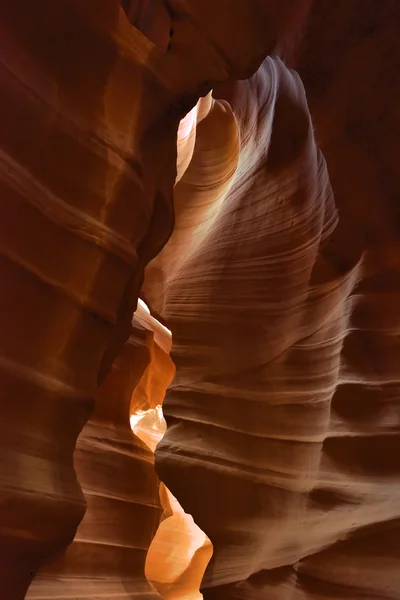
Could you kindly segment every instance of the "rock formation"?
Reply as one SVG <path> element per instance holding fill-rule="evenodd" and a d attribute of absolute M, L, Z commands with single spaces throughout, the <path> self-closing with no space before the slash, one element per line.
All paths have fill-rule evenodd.
<path fill-rule="evenodd" d="M 77 475 L 87 502 L 86 513 L 68 550 L 42 568 L 29 589 L 26 597 L 32 600 L 59 599 L 95 599 L 103 596 L 128 600 L 138 597 L 154 600 L 161 597 L 150 586 L 144 574 L 144 567 L 148 549 L 158 527 L 161 514 L 159 498 L 159 482 L 154 471 L 152 451 L 131 432 L 130 414 L 142 409 L 149 397 L 157 401 L 156 387 L 165 390 L 174 372 L 172 362 L 167 353 L 168 349 L 160 338 L 160 327 L 151 328 L 144 309 L 139 305 L 133 321 L 132 333 L 114 363 L 112 369 L 99 390 L 94 411 L 79 437 L 74 456 Z"/>
<path fill-rule="evenodd" d="M 210 540 L 196 524 L 191 516 L 184 512 L 181 506 L 163 484 L 161 484 L 161 500 L 164 510 L 164 518 L 160 524 L 149 550 L 146 563 L 145 572 L 148 580 L 152 582 L 164 600 L 201 600 L 202 596 L 199 590 L 204 573 L 212 555 L 213 549 Z"/>
<path fill-rule="evenodd" d="M 146 577 L 159 592 L 164 600 L 199 600 L 201 596 L 199 589 L 202 578 L 212 554 L 212 546 L 210 541 L 194 522 L 192 517 L 184 512 L 181 506 L 165 486 L 160 483 L 160 498 L 163 509 L 162 519 L 148 551 L 145 568 Z M 135 315 L 135 321 L 154 333 L 154 340 L 152 358 L 139 383 L 133 390 L 131 424 L 134 432 L 153 452 L 165 432 L 165 421 L 163 417 L 161 405 L 165 395 L 167 384 L 172 378 L 174 370 L 169 354 L 171 347 L 171 333 L 163 327 L 142 308 L 146 305 L 139 301 L 139 309 Z"/>
<path fill-rule="evenodd" d="M 230 102 L 239 129 L 240 147 L 238 168 L 226 196 L 207 225 L 205 238 L 186 253 L 177 272 L 167 263 L 160 314 L 173 332 L 173 357 L 178 371 L 163 406 L 169 428 L 157 451 L 157 468 L 162 479 L 210 538 L 215 551 L 202 585 L 205 599 L 312 598 L 399 597 L 398 552 L 394 542 L 400 517 L 397 457 L 400 453 L 397 350 L 399 242 L 395 204 L 391 200 L 399 190 L 397 171 L 385 145 L 383 106 L 395 120 L 389 87 L 379 87 L 383 65 L 390 65 L 392 77 L 399 44 L 393 30 L 400 23 L 398 5 L 388 2 L 382 14 L 372 13 L 373 2 L 343 5 L 344 16 L 328 38 L 331 45 L 338 36 L 337 51 L 343 60 L 328 62 L 326 32 L 331 26 L 327 2 L 315 7 L 310 16 L 310 33 L 290 59 L 297 64 L 308 88 L 316 129 L 315 136 L 300 78 L 278 59 L 268 59 L 251 81 L 219 87 L 214 94 Z M 148 269 L 150 287 L 153 267 L 173 246 L 174 235 Z M 317 148 L 317 140 L 327 157 L 334 195 L 325 162 Z M 192 190 L 187 191 L 185 205 L 190 211 Z M 202 230 L 202 217 L 193 224 L 194 231 Z M 326 71 L 323 89 L 319 74 L 324 67 Z"/>
<path fill-rule="evenodd" d="M 209 537 L 215 550 L 202 583 L 205 600 L 312 600 L 399 597 L 397 533 L 400 520 L 397 458 L 400 449 L 398 387 L 399 264 L 398 73 L 400 6 L 397 0 L 318 0 L 35 0 L 0 2 L 0 184 L 1 188 L 0 397 L 0 590 L 5 600 L 22 600 L 38 569 L 40 573 L 26 597 L 160 597 L 145 580 L 144 571 L 167 600 L 198 597 L 198 580 L 210 554 Z M 151 452 L 128 431 L 129 401 L 134 388 L 136 414 L 157 409 L 172 372 L 162 328 L 152 327 L 144 310 L 131 323 L 140 290 L 154 312 L 172 331 L 176 375 L 164 403 L 168 429 L 156 452 L 156 468 L 162 480 L 163 519 L 145 564 L 145 555 L 160 515 Z M 180 542 L 192 540 L 188 514 L 202 528 L 204 544 L 193 545 L 188 566 L 170 560 L 175 576 L 159 575 L 173 531 Z M 136 363 L 127 357 L 152 338 L 152 356 Z M 126 512 L 147 515 L 126 528 Z M 142 424 L 150 446 L 157 438 Z"/>
<path fill-rule="evenodd" d="M 195 130 L 193 150 L 186 141 L 189 136 L 181 134 L 186 132 L 183 126 L 178 133 L 178 166 L 188 164 L 187 169 L 179 178 L 174 189 L 175 224 L 173 232 L 166 246 L 151 262 L 147 268 L 143 291 L 145 297 L 157 314 L 163 314 L 163 302 L 166 288 L 190 254 L 194 253 L 207 235 L 209 228 L 228 192 L 238 164 L 239 146 L 238 128 L 230 107 L 225 101 L 211 100 L 211 104 L 201 114 L 201 121 L 197 118 L 197 126 L 189 131 Z M 196 113 L 191 112 L 188 116 L 193 123 L 196 114 L 200 113 L 202 104 L 195 106 Z M 192 160 L 187 162 L 188 154 Z"/>
<path fill-rule="evenodd" d="M 162 592 L 162 598 L 170 600 L 185 598 L 194 600 L 201 597 L 199 590 L 201 579 L 212 553 L 211 543 L 163 485 L 160 493 L 160 483 L 155 474 L 153 452 L 165 429 L 165 424 L 158 410 L 174 373 L 173 363 L 168 355 L 171 345 L 171 334 L 149 315 L 145 307 L 140 303 L 133 319 L 131 335 L 113 364 L 112 369 L 99 389 L 94 412 L 80 434 L 74 455 L 75 467 L 87 504 L 86 513 L 68 550 L 41 568 L 26 594 L 27 600 L 75 600 L 82 598 L 93 600 L 102 597 L 132 600 L 136 597 L 157 600 L 161 597 L 156 590 Z M 130 416 L 135 435 L 131 431 Z"/>
<path fill-rule="evenodd" d="M 116 3 L 63 0 L 56 3 L 44 0 L 35 3 L 20 1 L 1 3 L 1 161 L 0 176 L 2 211 L 1 226 L 1 269 L 2 277 L 0 347 L 2 415 L 0 436 L 2 462 L 0 528 L 0 587 L 7 600 L 21 599 L 40 564 L 71 542 L 84 512 L 84 500 L 73 469 L 72 455 L 78 434 L 89 417 L 96 391 L 128 335 L 145 264 L 162 247 L 172 227 L 171 192 L 174 176 L 176 129 L 172 118 L 157 126 L 158 142 L 151 149 L 152 128 L 164 116 L 172 96 L 147 65 L 153 46 L 129 25 Z M 155 160 L 160 152 L 162 168 L 157 172 L 145 155 L 150 152 Z M 141 96 L 147 92 L 146 108 L 140 108 Z"/>

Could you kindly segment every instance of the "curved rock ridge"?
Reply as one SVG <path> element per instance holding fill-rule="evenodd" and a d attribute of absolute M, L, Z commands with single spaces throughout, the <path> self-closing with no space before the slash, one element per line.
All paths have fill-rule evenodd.
<path fill-rule="evenodd" d="M 94 412 L 82 431 L 77 443 L 74 458 L 76 471 L 86 499 L 87 509 L 73 542 L 65 553 L 43 567 L 29 588 L 26 598 L 33 600 L 58 599 L 67 600 L 109 598 L 132 600 L 138 598 L 155 600 L 161 598 L 145 578 L 144 568 L 148 549 L 159 524 L 162 510 L 159 500 L 159 482 L 154 470 L 153 452 L 131 431 L 130 414 L 143 409 L 145 402 L 156 403 L 162 398 L 174 372 L 172 362 L 167 353 L 171 344 L 165 331 L 146 311 L 143 306 L 139 306 L 133 319 L 131 335 L 99 390 Z"/>
<path fill-rule="evenodd" d="M 175 183 L 179 182 L 187 169 L 192 159 L 196 140 L 197 126 L 209 113 L 213 105 L 211 91 L 204 98 L 200 98 L 196 105 L 193 108 L 180 122 L 178 129 L 177 144 L 177 174 Z"/>
<path fill-rule="evenodd" d="M 130 22 L 162 51 L 167 51 L 170 41 L 171 17 L 163 1 L 164 0 L 121 0 L 121 4 Z"/>
<path fill-rule="evenodd" d="M 336 4 L 333 19 L 328 15 L 329 0 L 314 3 L 310 16 L 308 30 L 293 62 L 304 83 L 315 128 L 316 140 L 326 159 L 338 209 L 352 229 L 352 239 L 345 240 L 347 245 L 357 243 L 368 249 L 374 270 L 383 272 L 387 268 L 398 268 L 399 232 L 398 234 L 400 181 L 398 174 L 398 138 L 396 134 L 400 118 L 396 99 L 400 90 L 400 80 L 398 76 L 398 58 L 400 51 L 400 40 L 397 32 L 400 21 L 400 4 L 394 0 L 382 3 L 377 0 L 355 0 L 348 2 L 341 0 Z"/>
<path fill-rule="evenodd" d="M 197 526 L 190 515 L 185 513 L 178 502 L 164 485 L 160 482 L 160 498 L 163 509 L 162 519 L 148 551 L 145 567 L 145 573 L 147 578 L 159 592 L 164 600 L 199 600 L 203 597 L 199 590 L 202 578 L 212 554 L 212 544 L 205 534 Z M 141 440 L 154 452 L 165 431 L 166 425 L 163 416 L 161 403 L 164 398 L 166 389 L 174 373 L 173 363 L 167 355 L 171 347 L 171 332 L 151 316 L 145 304 L 139 299 L 139 305 L 133 321 L 155 333 L 152 359 L 143 374 L 141 381 L 134 389 L 131 408 L 131 427 L 137 437 Z"/>
<path fill-rule="evenodd" d="M 400 422 L 398 381 L 399 277 L 398 76 L 400 4 L 397 0 L 337 0 L 334 7 L 326 0 L 158 0 L 16 0 L 0 3 L 0 228 L 2 288 L 0 294 L 0 454 L 0 590 L 6 600 L 22 600 L 38 568 L 51 559 L 27 594 L 37 598 L 160 597 L 145 580 L 144 569 L 166 598 L 198 600 L 198 580 L 210 555 L 209 535 L 216 549 L 203 582 L 205 600 L 399 599 L 398 559 Z M 139 370 L 128 359 L 132 316 L 141 287 L 173 333 L 177 374 L 169 390 L 165 409 L 169 429 L 158 450 L 157 467 L 168 486 L 206 532 L 195 538 L 189 516 L 175 505 L 175 497 L 162 485 L 163 521 L 152 545 L 154 561 L 143 559 L 160 514 L 151 452 L 129 432 L 129 389 L 138 373 L 136 414 L 145 415 L 135 428 L 154 446 L 162 420 L 159 405 L 174 367 L 167 357 L 171 338 L 142 311 L 135 316 L 136 345 L 148 350 Z M 136 530 L 123 526 L 133 504 L 109 491 L 114 476 L 121 478 L 135 464 L 141 476 L 126 484 L 130 501 L 138 485 Z M 233 80 L 254 74 L 268 52 L 288 57 L 303 79 L 308 96 L 313 126 L 299 77 L 276 58 L 268 58 L 250 81 L 238 84 Z M 162 249 L 173 227 L 172 189 L 175 182 L 176 231 L 160 256 L 149 267 L 142 287 L 145 265 Z M 74 444 L 83 428 L 74 458 L 88 497 L 88 512 L 71 544 L 86 507 L 73 465 Z M 187 551 L 171 551 L 172 535 L 191 548 Z M 303 43 L 298 44 L 308 10 L 309 24 Z"/>
<path fill-rule="evenodd" d="M 182 265 L 191 254 L 195 254 L 198 247 L 207 235 L 212 222 L 228 193 L 236 171 L 239 155 L 239 134 L 235 118 L 229 105 L 224 101 L 210 99 L 206 114 L 203 108 L 206 99 L 200 101 L 181 123 L 178 134 L 178 173 L 187 166 L 186 170 L 177 181 L 174 190 L 175 225 L 174 230 L 166 246 L 147 266 L 142 290 L 153 311 L 162 315 L 164 297 L 169 281 L 173 280 Z M 190 130 L 197 132 L 192 136 L 195 140 L 193 151 L 188 145 L 186 131 L 188 118 L 195 126 Z M 195 114 L 201 114 L 203 120 L 198 119 L 196 127 Z"/>
<path fill-rule="evenodd" d="M 396 344 L 392 328 L 398 317 L 393 303 L 398 285 L 386 279 L 383 257 L 393 265 L 394 255 L 390 250 L 370 251 L 352 231 L 352 222 L 338 217 L 325 162 L 317 148 L 303 86 L 298 75 L 277 59 L 267 58 L 255 76 L 224 90 L 239 128 L 240 148 L 238 166 L 229 190 L 196 250 L 187 256 L 167 284 L 161 317 L 173 332 L 172 355 L 177 371 L 163 405 L 168 428 L 156 451 L 156 467 L 160 477 L 213 543 L 214 553 L 203 582 L 203 598 L 250 599 L 351 598 L 358 596 L 396 598 L 399 584 L 393 531 L 400 516 L 400 495 L 395 457 L 399 454 Z M 387 553 L 373 570 L 369 569 L 378 552 L 372 548 L 374 538 L 381 549 L 387 540 Z"/>
<path fill-rule="evenodd" d="M 3 470 L 0 481 L 4 507 L 0 514 L 0 588 L 13 600 L 21 599 L 39 566 L 70 543 L 86 508 L 72 465 L 72 454 L 77 437 L 88 418 L 98 389 L 129 335 L 131 320 L 143 279 L 144 267 L 164 245 L 173 227 L 172 190 L 176 175 L 176 138 L 179 121 L 214 84 L 255 70 L 290 16 L 295 0 L 283 4 L 278 0 L 248 0 L 222 4 L 218 24 L 227 19 L 235 36 L 243 25 L 247 33 L 240 40 L 254 38 L 243 53 L 233 46 L 212 16 L 210 2 L 206 2 L 200 15 L 196 2 L 140 0 L 137 4 L 113 0 L 39 0 L 0 2 L 0 116 L 1 255 L 0 266 L 2 281 L 8 281 L 1 294 L 0 349 L 1 390 L 4 407 L 0 429 Z M 144 30 L 142 34 L 130 24 L 129 18 Z"/>
<path fill-rule="evenodd" d="M 0 128 L 1 246 L 0 269 L 2 282 L 0 320 L 0 380 L 2 415 L 0 426 L 1 477 L 0 544 L 0 588 L 6 600 L 21 600 L 35 572 L 50 556 L 66 547 L 72 540 L 86 506 L 73 469 L 72 455 L 77 438 L 91 411 L 98 388 L 128 335 L 145 265 L 163 245 L 172 228 L 171 191 L 175 176 L 176 127 L 171 119 L 159 126 L 171 101 L 171 90 L 166 90 L 149 65 L 154 47 L 129 25 L 117 3 L 69 0 L 28 2 L 20 0 L 0 4 Z M 159 172 L 148 159 L 149 153 L 161 162 Z M 157 123 L 158 140 L 152 144 L 151 128 Z"/>
<path fill-rule="evenodd" d="M 164 600 L 200 600 L 204 597 L 199 590 L 204 573 L 212 555 L 213 550 L 211 542 L 205 534 L 196 524 L 191 515 L 185 513 L 179 503 L 166 487 L 161 482 L 160 489 L 161 503 L 164 509 L 164 518 L 161 522 L 149 550 L 146 562 L 145 573 L 149 581 L 152 582 Z"/>
<path fill-rule="evenodd" d="M 164 485 L 160 481 L 160 498 L 163 511 L 161 522 L 153 539 L 146 558 L 145 573 L 147 578 L 159 592 L 164 600 L 198 600 L 202 598 L 199 588 L 208 563 L 212 555 L 212 545 L 209 539 L 200 529 L 193 520 L 192 516 L 184 512 L 179 503 Z M 161 406 L 145 411 L 141 410 L 131 415 L 131 425 L 134 432 L 154 452 L 166 429 Z"/>

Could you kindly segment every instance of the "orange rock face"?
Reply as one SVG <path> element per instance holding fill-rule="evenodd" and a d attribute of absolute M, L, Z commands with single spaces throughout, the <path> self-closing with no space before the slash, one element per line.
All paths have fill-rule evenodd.
<path fill-rule="evenodd" d="M 41 570 L 30 587 L 26 597 L 33 600 L 86 598 L 93 600 L 103 596 L 129 600 L 139 597 L 155 600 L 160 597 L 149 585 L 143 573 L 147 551 L 159 524 L 161 509 L 159 501 L 159 483 L 154 471 L 152 453 L 132 432 L 129 420 L 131 410 L 135 410 L 134 401 L 134 391 L 142 381 L 154 361 L 154 333 L 142 327 L 134 320 L 131 335 L 99 391 L 94 412 L 79 437 L 74 457 L 76 470 L 87 504 L 86 513 L 68 550 Z"/>
<path fill-rule="evenodd" d="M 175 222 L 174 230 L 168 243 L 155 259 L 148 265 L 143 289 L 146 298 L 157 313 L 162 314 L 166 289 L 190 255 L 194 255 L 207 235 L 215 217 L 230 188 L 238 164 L 239 148 L 239 137 L 237 125 L 230 106 L 226 102 L 210 99 L 211 104 L 200 122 L 191 131 L 195 130 L 193 150 L 188 148 L 185 122 L 188 117 L 195 124 L 194 115 L 199 114 L 202 108 L 201 102 L 185 119 L 178 133 L 178 174 L 180 174 L 179 165 L 189 165 L 176 184 L 174 190 Z M 190 157 L 190 165 L 187 159 L 188 153 Z"/>
<path fill-rule="evenodd" d="M 202 597 L 199 590 L 202 578 L 212 554 L 212 546 L 210 541 L 194 522 L 192 517 L 184 512 L 181 506 L 165 486 L 160 483 L 160 498 L 163 511 L 163 517 L 148 551 L 145 569 L 145 575 L 158 591 L 164 600 L 176 600 L 184 598 L 188 600 L 198 600 Z M 164 398 L 167 385 L 171 380 L 175 370 L 172 362 L 168 355 L 171 347 L 171 333 L 157 322 L 144 308 L 144 304 L 140 301 L 135 317 L 135 322 L 155 333 L 151 355 L 152 359 L 143 375 L 140 383 L 135 387 L 132 398 L 131 415 L 131 426 L 136 436 L 144 442 L 153 452 L 165 432 L 165 421 L 163 417 L 161 404 Z"/>
<path fill-rule="evenodd" d="M 178 600 L 182 598 L 189 600 L 199 600 L 203 597 L 199 590 L 204 573 L 212 555 L 213 549 L 210 540 L 196 524 L 191 516 L 184 512 L 181 506 L 163 484 L 161 484 L 161 500 L 164 510 L 164 520 L 162 520 L 148 552 L 145 571 L 148 580 L 152 582 L 164 600 Z"/>
<path fill-rule="evenodd" d="M 34 0 L 0 1 L 0 274 L 0 590 L 5 600 L 98 598 L 198 600 L 200 579 L 215 547 L 201 586 L 205 600 L 398 599 L 400 586 L 398 549 L 400 425 L 398 394 L 399 264 L 398 74 L 400 7 L 398 0 L 318 0 Z M 154 471 L 153 454 L 163 423 L 159 408 L 175 369 L 168 355 L 172 339 L 141 306 L 132 320 L 140 289 L 155 315 L 172 330 L 176 374 L 163 403 L 168 428 L 155 453 L 161 489 Z"/>
<path fill-rule="evenodd" d="M 398 402 L 395 398 L 399 373 L 395 338 L 397 329 L 398 231 L 390 191 L 400 187 L 382 139 L 377 168 L 367 151 L 368 113 L 349 112 L 349 121 L 365 128 L 355 140 L 342 125 L 345 109 L 356 111 L 356 91 L 350 91 L 326 115 L 323 92 L 310 78 L 324 62 L 318 53 L 311 63 L 324 11 L 317 9 L 311 15 L 312 47 L 301 46 L 297 60 L 309 82 L 312 104 L 318 110 L 315 136 L 301 79 L 278 59 L 268 59 L 250 81 L 218 88 L 216 95 L 229 101 L 238 127 L 240 143 L 238 167 L 226 194 L 206 227 L 206 234 L 196 246 L 186 245 L 177 270 L 166 262 L 160 314 L 173 332 L 173 358 L 178 371 L 163 403 L 168 429 L 156 452 L 156 467 L 163 481 L 210 538 L 215 550 L 201 589 L 206 599 L 313 598 L 397 597 L 399 587 L 398 554 L 395 544 L 400 502 L 396 456 L 400 450 Z M 333 99 L 350 84 L 350 66 L 331 65 Z M 366 43 L 365 54 L 353 47 L 354 60 L 379 47 L 384 31 L 393 40 L 390 22 Z M 151 288 L 151 269 L 164 255 L 173 254 L 178 227 L 163 251 L 147 268 Z M 317 138 L 327 150 L 328 168 L 317 146 Z M 373 97 L 382 104 L 384 93 L 380 88 Z M 191 208 L 191 191 L 187 193 L 184 204 Z M 383 188 L 383 167 L 387 175 L 387 189 Z M 201 231 L 202 217 L 194 225 Z M 328 173 L 332 164 L 332 189 Z"/>
<path fill-rule="evenodd" d="M 34 4 L 22 1 L 0 4 L 1 39 L 0 176 L 2 213 L 0 231 L 2 252 L 0 262 L 2 285 L 0 304 L 1 389 L 2 415 L 0 430 L 2 464 L 0 526 L 0 588 L 9 600 L 21 599 L 39 564 L 71 542 L 86 507 L 74 470 L 72 456 L 77 436 L 88 418 L 99 386 L 128 335 L 146 262 L 162 247 L 172 227 L 171 190 L 175 175 L 176 127 L 172 119 L 159 128 L 156 147 L 151 150 L 152 127 L 164 116 L 172 96 L 161 79 L 148 67 L 153 46 L 130 26 L 116 2 L 97 3 L 63 0 L 56 3 L 41 0 Z M 163 172 L 156 176 L 145 155 L 162 155 Z M 147 91 L 149 98 L 145 110 L 140 110 L 140 98 Z"/>
<path fill-rule="evenodd" d="M 85 515 L 69 548 L 41 569 L 28 590 L 26 598 L 32 600 L 85 598 L 94 600 L 105 595 L 110 598 L 132 600 L 137 597 L 155 600 L 160 598 L 177 599 L 183 597 L 194 600 L 201 598 L 199 587 L 212 551 L 211 543 L 168 491 L 155 474 L 153 453 L 166 428 L 160 408 L 166 389 L 174 374 L 174 366 L 168 354 L 171 346 L 171 333 L 150 316 L 144 304 L 140 302 L 134 317 L 131 335 L 99 390 L 95 410 L 79 437 L 74 455 L 76 472 L 87 503 Z"/>

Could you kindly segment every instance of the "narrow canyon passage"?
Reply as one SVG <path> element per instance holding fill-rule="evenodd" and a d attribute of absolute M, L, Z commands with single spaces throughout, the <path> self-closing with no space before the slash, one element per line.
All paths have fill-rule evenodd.
<path fill-rule="evenodd" d="M 139 598 L 173 600 L 181 599 L 197 600 L 201 598 L 199 587 L 212 551 L 211 543 L 195 524 L 191 516 L 184 513 L 178 502 L 155 476 L 153 453 L 165 430 L 161 404 L 165 395 L 166 388 L 174 373 L 174 367 L 169 355 L 171 344 L 171 333 L 151 316 L 145 304 L 140 299 L 132 324 L 132 334 L 100 389 L 95 411 L 79 436 L 74 456 L 75 468 L 87 502 L 86 513 L 68 550 L 42 568 L 29 588 L 26 598 L 32 600 L 92 598 Z"/>
<path fill-rule="evenodd" d="M 151 543 L 146 557 L 145 574 L 149 582 L 153 584 L 164 600 L 200 600 L 202 596 L 199 589 L 205 570 L 212 554 L 212 546 L 210 541 L 194 522 L 192 516 L 185 513 L 177 500 L 160 481 L 159 495 L 163 512 L 159 526 Z M 133 433 L 154 452 L 157 445 L 165 433 L 166 426 L 162 410 L 162 403 L 166 392 L 163 363 L 155 357 L 148 367 L 153 367 L 153 371 L 148 371 L 134 391 L 132 397 L 130 421 Z M 158 345 L 154 347 L 157 354 L 158 346 L 166 353 L 170 354 L 172 338 L 171 332 L 152 318 L 144 302 L 140 300 L 135 317 L 138 322 L 151 327 L 160 333 L 155 339 Z"/>

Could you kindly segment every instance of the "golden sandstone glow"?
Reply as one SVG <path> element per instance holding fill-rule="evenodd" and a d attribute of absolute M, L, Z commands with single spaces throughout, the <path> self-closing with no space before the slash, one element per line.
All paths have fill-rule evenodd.
<path fill-rule="evenodd" d="M 195 523 L 191 515 L 186 514 L 177 500 L 160 481 L 160 499 L 163 510 L 162 520 L 148 551 L 145 568 L 145 574 L 147 578 L 156 588 L 164 600 L 198 600 L 202 597 L 199 588 L 203 575 L 212 554 L 212 544 L 208 538 Z M 162 438 L 166 430 L 166 423 L 163 416 L 161 403 L 146 409 L 137 409 L 130 415 L 130 422 L 133 433 L 140 439 L 154 452 L 158 443 Z M 152 317 L 148 308 L 143 301 L 139 299 L 138 308 L 139 318 L 145 318 L 158 328 L 165 338 L 171 339 L 171 332 Z"/>

